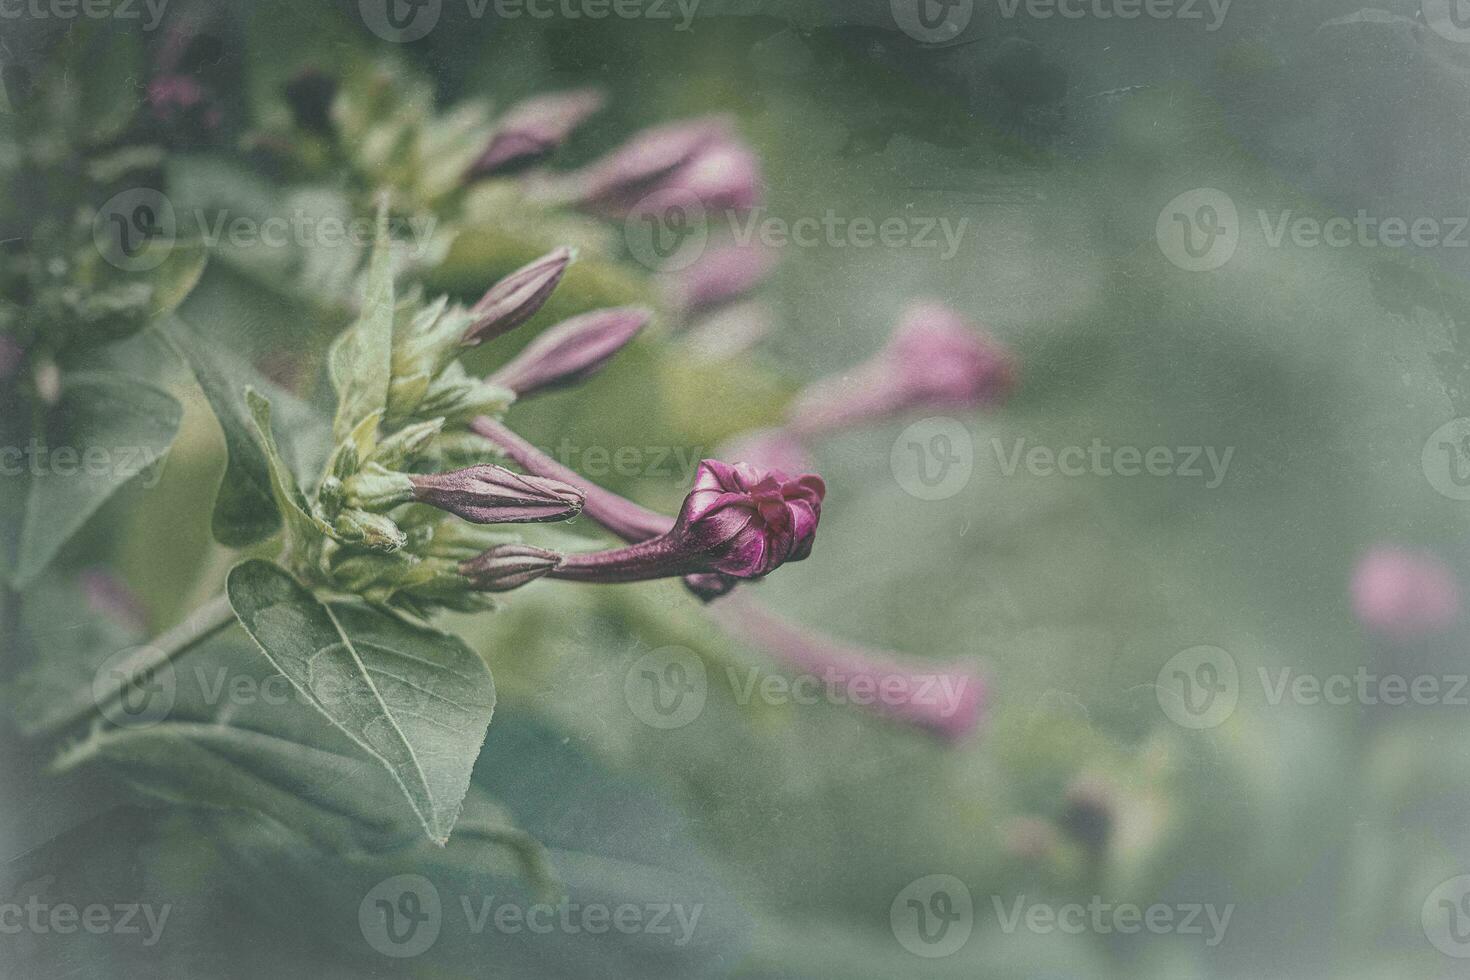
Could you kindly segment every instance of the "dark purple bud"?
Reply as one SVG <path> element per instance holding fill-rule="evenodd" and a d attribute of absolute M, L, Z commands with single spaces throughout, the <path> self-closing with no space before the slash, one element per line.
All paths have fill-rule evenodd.
<path fill-rule="evenodd" d="M 951 743 L 971 735 L 981 723 L 987 697 L 986 683 L 973 664 L 929 664 L 844 643 L 779 618 L 747 599 L 738 599 L 713 607 L 712 613 L 726 631 L 762 649 L 793 671 L 813 675 L 830 685 L 862 685 L 864 690 L 877 692 L 875 698 L 862 705 L 891 720 L 922 728 Z"/>
<path fill-rule="evenodd" d="M 443 474 L 410 476 L 415 500 L 449 512 L 476 524 L 544 522 L 566 520 L 576 516 L 582 510 L 583 494 L 574 487 L 556 480 L 519 474 L 492 464 L 484 464 Z"/>
<path fill-rule="evenodd" d="M 554 552 L 526 545 L 509 544 L 494 547 L 459 565 L 459 572 L 469 580 L 473 589 L 480 592 L 504 592 L 518 588 L 551 572 L 561 560 L 561 556 Z"/>
<path fill-rule="evenodd" d="M 603 107 L 606 98 L 600 90 L 588 88 L 548 94 L 535 97 L 514 105 L 500 120 L 490 141 L 467 175 L 471 179 L 513 172 L 540 161 L 560 147 L 580 124 Z"/>
<path fill-rule="evenodd" d="M 480 417 L 471 424 L 471 430 L 491 441 L 519 466 L 531 473 L 577 487 L 584 495 L 583 514 L 630 543 L 641 541 L 666 533 L 673 525 L 673 519 L 646 509 L 610 491 L 591 483 L 572 470 L 543 453 L 501 423 L 487 417 Z"/>
<path fill-rule="evenodd" d="M 672 303 L 688 313 L 712 309 L 741 297 L 759 285 L 772 271 L 776 262 L 771 252 L 756 246 L 732 243 L 705 251 L 693 264 L 674 275 L 674 284 L 670 290 Z"/>
<path fill-rule="evenodd" d="M 338 81 L 334 78 L 317 68 L 305 68 L 287 82 L 285 89 L 286 99 L 291 108 L 295 122 L 300 128 L 319 133 L 328 133 L 331 129 L 331 110 L 338 91 Z"/>
<path fill-rule="evenodd" d="M 635 337 L 651 318 L 651 311 L 641 308 L 616 308 L 594 311 L 568 320 L 548 329 L 531 342 L 522 352 L 488 379 L 491 383 L 500 385 L 523 397 L 539 392 L 579 384 L 600 371 L 613 356 Z"/>
<path fill-rule="evenodd" d="M 810 385 L 798 398 L 791 417 L 791 429 L 806 437 L 884 420 L 907 413 L 928 410 L 966 411 L 1003 401 L 1014 388 L 1017 371 L 1014 357 L 985 331 L 939 303 L 923 302 L 910 307 L 886 349 L 855 371 Z"/>
<path fill-rule="evenodd" d="M 471 309 L 477 318 L 466 332 L 462 341 L 467 346 L 474 346 L 502 335 L 531 318 L 545 303 L 556 288 L 574 257 L 573 251 L 565 247 L 560 247 L 499 280 Z"/>
<path fill-rule="evenodd" d="M 694 488 L 688 495 L 672 529 L 664 535 L 611 551 L 569 556 L 552 575 L 565 580 L 610 583 L 716 573 L 743 580 L 763 577 L 786 562 L 804 560 L 811 552 L 825 487 L 820 478 L 811 474 L 788 480 L 787 476 L 705 459 L 699 466 Z"/>

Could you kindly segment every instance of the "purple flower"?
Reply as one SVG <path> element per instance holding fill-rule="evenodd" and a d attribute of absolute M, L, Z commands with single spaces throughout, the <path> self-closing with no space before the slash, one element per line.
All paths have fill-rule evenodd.
<path fill-rule="evenodd" d="M 501 119 L 488 145 L 471 167 L 467 177 L 473 179 L 511 172 L 540 161 L 557 149 L 583 121 L 601 109 L 606 101 L 603 93 L 596 89 L 586 88 L 537 96 L 512 106 Z"/>
<path fill-rule="evenodd" d="M 1458 621 L 1461 611 L 1460 591 L 1453 570 L 1432 554 L 1393 547 L 1378 547 L 1368 553 L 1355 568 L 1351 584 L 1353 607 L 1359 621 L 1365 628 L 1391 639 L 1405 641 L 1445 632 Z"/>
<path fill-rule="evenodd" d="M 526 545 L 510 544 L 492 547 L 478 556 L 459 565 L 459 572 L 471 582 L 474 590 L 481 592 L 503 592 L 512 590 L 544 576 L 554 569 L 562 558 L 554 552 Z"/>
<path fill-rule="evenodd" d="M 569 556 L 550 576 L 561 579 L 586 582 L 632 582 L 667 577 L 716 573 L 741 580 L 761 578 L 786 562 L 804 560 L 811 552 L 826 486 L 817 475 L 804 475 L 791 480 L 781 473 L 761 471 L 746 465 L 733 466 L 707 459 L 700 464 L 694 485 L 669 532 L 618 550 Z"/>
<path fill-rule="evenodd" d="M 754 246 L 730 243 L 707 251 L 692 264 L 675 275 L 671 293 L 671 302 L 687 312 L 713 309 L 738 298 L 755 288 L 770 274 L 776 262 L 769 251 Z"/>
<path fill-rule="evenodd" d="M 499 466 L 484 464 L 439 475 L 416 475 L 408 477 L 413 486 L 413 499 L 452 513 L 468 521 L 479 524 L 544 522 L 570 519 L 581 511 L 584 495 L 576 488 L 556 480 L 518 474 Z"/>
<path fill-rule="evenodd" d="M 585 495 L 582 513 L 631 544 L 667 533 L 673 525 L 672 519 L 644 508 L 614 493 L 587 481 L 574 471 L 543 453 L 498 421 L 482 416 L 470 424 L 474 432 L 496 444 L 507 456 L 528 472 L 577 487 Z"/>
<path fill-rule="evenodd" d="M 656 192 L 676 192 L 695 196 L 705 208 L 713 210 L 750 208 L 759 202 L 760 167 L 757 156 L 735 136 L 728 121 L 722 118 L 704 118 L 649 128 L 600 160 L 552 182 L 546 190 L 553 197 L 619 218 L 639 212 L 639 204 Z"/>
<path fill-rule="evenodd" d="M 847 702 L 867 708 L 889 719 L 923 728 L 949 742 L 956 742 L 976 732 L 985 711 L 987 683 L 972 664 L 927 664 L 841 642 L 783 620 L 751 602 L 734 600 L 712 608 L 716 618 L 727 631 L 768 652 L 791 670 L 813 675 L 829 687 L 842 691 Z"/>
<path fill-rule="evenodd" d="M 539 311 L 556 288 L 575 254 L 567 247 L 559 247 L 504 277 L 488 290 L 470 311 L 477 317 L 461 341 L 467 346 L 473 346 L 502 335 L 523 323 Z"/>
<path fill-rule="evenodd" d="M 617 308 L 595 311 L 565 321 L 543 332 L 517 356 L 487 379 L 523 397 L 542 391 L 564 387 L 581 383 L 596 373 L 645 326 L 651 317 L 651 311 L 641 308 Z"/>
<path fill-rule="evenodd" d="M 1013 356 L 984 331 L 941 303 L 923 302 L 911 305 L 886 349 L 850 374 L 817 382 L 801 393 L 792 411 L 791 424 L 795 432 L 807 436 L 874 422 L 913 411 L 928 410 L 968 411 L 1004 400 L 1014 387 L 1017 370 Z"/>

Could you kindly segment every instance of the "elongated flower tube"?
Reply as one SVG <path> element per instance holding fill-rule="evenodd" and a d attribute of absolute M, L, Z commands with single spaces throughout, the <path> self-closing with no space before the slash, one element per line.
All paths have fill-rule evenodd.
<path fill-rule="evenodd" d="M 470 310 L 476 318 L 463 336 L 462 343 L 467 346 L 474 346 L 499 336 L 522 324 L 540 310 L 560 282 L 575 253 L 568 248 L 559 247 L 498 281 Z"/>
<path fill-rule="evenodd" d="M 627 542 L 635 543 L 667 533 L 674 524 L 673 519 L 642 507 L 613 492 L 589 482 L 579 474 L 542 452 L 497 420 L 482 416 L 470 424 L 473 432 L 489 440 L 512 460 L 528 472 L 577 487 L 584 497 L 582 513 Z"/>
<path fill-rule="evenodd" d="M 548 550 L 520 544 L 507 544 L 491 548 L 475 558 L 460 563 L 459 572 L 469 581 L 475 591 L 492 593 L 510 591 L 546 575 L 554 569 L 561 560 L 561 556 Z"/>
<path fill-rule="evenodd" d="M 475 524 L 520 523 L 562 521 L 576 516 L 583 507 L 583 494 L 575 487 L 556 480 L 518 474 L 493 464 L 484 464 L 439 475 L 414 475 L 407 477 L 412 487 L 412 499 L 451 513 Z"/>
<path fill-rule="evenodd" d="M 847 644 L 788 622 L 747 600 L 733 599 L 712 608 L 712 614 L 726 631 L 767 652 L 790 670 L 815 676 L 846 702 L 867 709 L 896 722 L 917 726 L 949 742 L 957 742 L 974 733 L 982 720 L 986 701 L 986 682 L 972 664 L 928 664 Z"/>
<path fill-rule="evenodd" d="M 791 414 L 790 427 L 799 435 L 810 436 L 877 422 L 907 413 L 924 410 L 968 411 L 1005 400 L 1015 385 L 1016 367 L 1013 356 L 981 329 L 941 303 L 921 302 L 909 308 L 886 349 L 850 374 L 813 383 L 799 396 Z"/>
<path fill-rule="evenodd" d="M 757 156 L 735 136 L 727 120 L 721 118 L 704 118 L 648 128 L 597 162 L 533 190 L 555 201 L 574 204 L 618 218 L 638 212 L 640 204 L 656 192 L 676 191 L 696 197 L 709 210 L 750 208 L 759 202 L 760 171 Z"/>
<path fill-rule="evenodd" d="M 1445 632 L 1455 624 L 1461 613 L 1460 589 L 1453 572 L 1444 562 L 1431 554 L 1393 547 L 1379 547 L 1369 552 L 1356 567 L 1351 584 L 1353 607 L 1359 621 L 1366 629 L 1394 640 L 1405 641 Z"/>
<path fill-rule="evenodd" d="M 501 119 L 489 143 L 470 168 L 467 178 L 472 179 L 515 172 L 542 160 L 560 147 L 580 124 L 603 107 L 606 98 L 599 89 L 586 88 L 535 96 L 511 107 Z"/>
<path fill-rule="evenodd" d="M 667 533 L 621 549 L 567 556 L 550 577 L 572 581 L 603 583 L 644 581 L 658 578 L 717 573 L 741 580 L 762 578 L 786 562 L 804 560 L 811 551 L 826 485 L 815 474 L 789 479 L 783 474 L 761 471 L 745 465 L 733 466 L 707 459 L 699 465 L 695 483 L 671 529 Z"/>
<path fill-rule="evenodd" d="M 511 390 L 519 397 L 581 383 L 600 371 L 613 356 L 635 337 L 651 318 L 651 311 L 643 308 L 616 308 L 595 311 L 567 320 L 543 332 L 518 355 L 487 379 L 491 383 Z"/>

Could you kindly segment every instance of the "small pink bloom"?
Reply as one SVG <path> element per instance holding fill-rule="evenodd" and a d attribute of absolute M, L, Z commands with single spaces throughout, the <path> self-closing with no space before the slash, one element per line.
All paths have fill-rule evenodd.
<path fill-rule="evenodd" d="M 507 275 L 490 288 L 471 310 L 477 318 L 467 330 L 461 342 L 467 346 L 473 346 L 502 335 L 525 322 L 540 310 L 559 284 L 574 255 L 567 247 L 558 247 L 547 254 Z"/>
<path fill-rule="evenodd" d="M 1453 571 L 1442 561 L 1430 553 L 1391 547 L 1379 547 L 1369 552 L 1359 563 L 1353 574 L 1351 588 L 1354 610 L 1361 624 L 1371 631 L 1396 640 L 1410 640 L 1447 631 L 1460 618 L 1461 606 L 1459 587 Z"/>
<path fill-rule="evenodd" d="M 582 508 L 583 495 L 574 487 L 552 479 L 518 474 L 499 466 L 485 464 L 443 474 L 410 476 L 413 500 L 447 511 L 476 524 L 544 522 L 567 520 L 577 515 Z"/>
<path fill-rule="evenodd" d="M 909 308 L 886 349 L 848 375 L 816 382 L 800 395 L 792 413 L 792 429 L 805 436 L 879 421 L 916 411 L 967 411 L 1002 402 L 1013 389 L 1017 371 L 1014 357 L 985 331 L 942 304 L 922 301 Z"/>
<path fill-rule="evenodd" d="M 570 319 L 548 329 L 531 342 L 523 351 L 489 378 L 490 382 L 504 386 L 522 397 L 543 391 L 579 384 L 595 374 L 650 321 L 651 311 L 641 308 L 618 308 L 595 311 Z"/>
<path fill-rule="evenodd" d="M 472 166 L 468 175 L 472 179 L 510 172 L 542 160 L 562 145 L 580 124 L 603 107 L 606 99 L 601 91 L 589 88 L 545 94 L 528 99 L 511 107 L 500 120 L 488 145 Z"/>
<path fill-rule="evenodd" d="M 707 460 L 700 464 L 695 483 L 671 529 L 664 535 L 613 551 L 568 556 L 551 577 L 586 582 L 629 582 L 668 577 L 715 573 L 742 580 L 761 578 L 786 562 L 804 560 L 811 552 L 825 488 L 819 476 L 805 475 L 792 480 L 781 474 Z"/>
<path fill-rule="evenodd" d="M 958 742 L 977 730 L 984 712 L 987 690 L 985 681 L 973 664 L 929 664 L 841 642 L 783 620 L 748 600 L 733 600 L 712 607 L 713 614 L 726 630 L 762 649 L 793 671 L 809 674 L 840 691 L 857 690 L 872 692 L 870 704 L 858 704 L 892 720 L 922 728 L 949 742 Z"/>

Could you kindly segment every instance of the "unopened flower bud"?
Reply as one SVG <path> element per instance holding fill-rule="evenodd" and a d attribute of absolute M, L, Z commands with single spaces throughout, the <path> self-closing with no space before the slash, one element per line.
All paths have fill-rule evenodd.
<path fill-rule="evenodd" d="M 566 247 L 560 247 L 497 281 L 471 309 L 474 321 L 460 339 L 465 346 L 474 346 L 502 335 L 531 318 L 546 302 L 560 282 L 575 253 Z"/>
<path fill-rule="evenodd" d="M 402 548 L 406 540 L 406 536 L 396 523 L 384 515 L 353 508 L 342 510 L 333 521 L 333 529 L 343 543 L 354 545 L 377 551 L 392 552 Z"/>
<path fill-rule="evenodd" d="M 342 491 L 348 506 L 365 510 L 383 511 L 414 499 L 414 486 L 409 476 L 400 472 L 393 471 L 377 463 L 369 463 L 342 483 Z"/>
<path fill-rule="evenodd" d="M 770 274 L 775 264 L 771 253 L 754 245 L 732 243 L 707 250 L 691 265 L 675 274 L 671 292 L 672 303 L 688 313 L 717 307 L 743 296 L 757 286 Z"/>
<path fill-rule="evenodd" d="M 600 90 L 590 88 L 551 93 L 534 97 L 512 106 L 501 118 L 489 143 L 471 167 L 467 177 L 471 179 L 514 172 L 542 160 L 560 147 L 581 123 L 602 108 L 606 99 Z"/>
<path fill-rule="evenodd" d="M 544 522 L 567 520 L 577 515 L 582 508 L 583 494 L 574 487 L 556 480 L 519 474 L 492 464 L 483 464 L 462 470 L 442 474 L 410 477 L 413 499 L 451 513 L 477 524 Z"/>
<path fill-rule="evenodd" d="M 1390 639 L 1405 641 L 1445 632 L 1459 620 L 1461 611 L 1460 589 L 1453 571 L 1442 561 L 1430 553 L 1391 547 L 1379 547 L 1367 554 L 1358 564 L 1351 582 L 1353 608 L 1360 623 L 1366 628 Z"/>
<path fill-rule="evenodd" d="M 459 571 L 470 583 L 472 588 L 481 592 L 504 592 L 520 587 L 551 572 L 561 562 L 561 556 L 554 552 L 522 544 L 511 544 L 494 547 L 473 559 L 460 563 Z"/>
<path fill-rule="evenodd" d="M 518 397 L 581 383 L 596 373 L 644 327 L 651 317 L 651 311 L 641 308 L 614 308 L 594 311 L 565 321 L 543 332 L 517 356 L 490 377 L 489 381 L 515 392 Z"/>
<path fill-rule="evenodd" d="M 446 421 L 442 417 L 409 425 L 380 441 L 373 451 L 369 461 L 391 469 L 412 461 L 425 451 L 429 444 L 442 433 Z"/>
<path fill-rule="evenodd" d="M 791 426 L 799 435 L 812 435 L 884 420 L 904 413 L 928 410 L 966 411 L 1002 401 L 1014 387 L 1016 372 L 1015 360 L 997 341 L 944 305 L 925 302 L 910 307 L 886 349 L 850 374 L 814 383 L 798 399 L 792 412 Z"/>

